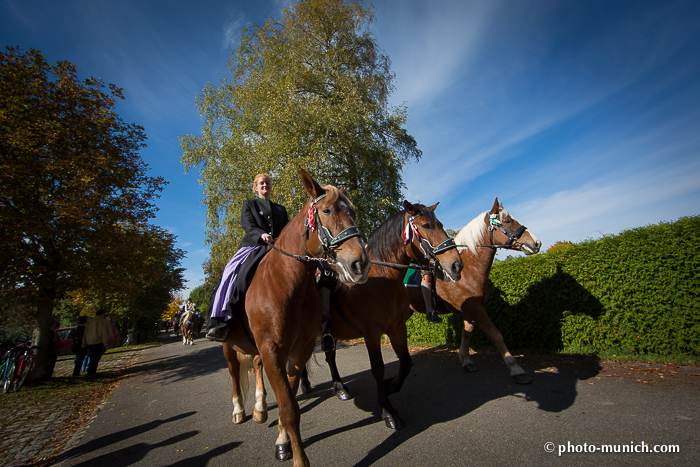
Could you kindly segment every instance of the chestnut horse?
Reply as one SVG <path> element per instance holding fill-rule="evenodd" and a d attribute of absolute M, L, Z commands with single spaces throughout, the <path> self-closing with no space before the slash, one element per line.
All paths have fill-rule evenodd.
<path fill-rule="evenodd" d="M 399 429 L 403 427 L 403 422 L 389 400 L 390 395 L 400 390 L 405 379 L 410 372 L 412 362 L 408 347 L 406 322 L 412 314 L 403 281 L 408 265 L 412 262 L 425 265 L 432 261 L 446 280 L 459 280 L 462 264 L 453 241 L 448 236 L 433 212 L 438 204 L 429 207 L 419 204 L 413 205 L 404 200 L 405 210 L 389 218 L 372 233 L 367 243 L 373 265 L 368 281 L 362 285 L 341 286 L 336 292 L 337 301 L 333 300 L 330 330 L 335 339 L 351 339 L 363 337 L 368 351 L 372 374 L 376 382 L 378 403 L 382 409 L 382 418 L 390 429 Z M 383 334 L 387 335 L 399 360 L 399 370 L 393 379 L 384 380 L 385 369 L 381 349 L 381 338 Z M 333 393 L 342 400 L 350 399 L 349 391 L 344 385 L 338 371 L 333 350 L 325 353 L 333 381 Z M 302 387 L 305 392 L 311 390 L 305 373 Z M 336 305 L 340 304 L 340 309 L 344 316 L 340 315 Z"/>
<path fill-rule="evenodd" d="M 497 347 L 510 371 L 512 379 L 518 384 L 528 384 L 532 381 L 509 352 L 499 331 L 488 316 L 484 308 L 490 291 L 489 273 L 498 247 L 524 252 L 527 255 L 538 253 L 542 243 L 507 212 L 497 198 L 491 210 L 483 212 L 466 225 L 455 238 L 464 267 L 461 280 L 451 283 L 437 282 L 436 291 L 439 298 L 437 312 L 442 313 L 462 313 L 465 319 L 459 356 L 463 369 L 468 372 L 477 371 L 470 357 L 469 346 L 475 324 L 479 326 Z M 425 313 L 425 305 L 421 290 L 414 287 L 406 287 L 409 293 L 411 309 L 420 313 Z"/>
<path fill-rule="evenodd" d="M 355 225 L 355 210 L 343 192 L 331 186 L 322 187 L 305 172 L 301 171 L 303 185 L 310 198 L 296 217 L 283 229 L 272 250 L 263 257 L 256 271 L 245 297 L 245 315 L 236 320 L 229 330 L 223 349 L 233 381 L 233 423 L 246 421 L 243 397 L 247 394 L 251 361 L 255 355 L 255 365 L 258 372 L 262 363 L 279 405 L 279 436 L 276 443 L 277 458 L 283 460 L 293 457 L 295 467 L 308 466 L 309 462 L 303 448 L 300 430 L 300 409 L 295 397 L 298 390 L 300 372 L 312 355 L 317 335 L 321 331 L 322 305 L 315 283 L 316 262 L 324 257 L 339 271 L 341 281 L 360 284 L 367 281 L 370 263 L 359 229 Z M 258 412 L 266 412 L 264 387 L 260 376 L 256 384 L 256 402 L 254 418 L 260 422 L 264 421 Z"/>
<path fill-rule="evenodd" d="M 198 320 L 194 308 L 189 311 L 183 312 L 180 319 L 181 323 L 180 326 L 182 334 L 183 345 L 193 345 L 193 341 L 195 333 L 196 333 L 195 328 Z"/>

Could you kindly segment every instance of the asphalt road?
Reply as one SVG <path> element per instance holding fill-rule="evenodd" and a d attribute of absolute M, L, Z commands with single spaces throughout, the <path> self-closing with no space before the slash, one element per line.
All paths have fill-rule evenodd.
<path fill-rule="evenodd" d="M 661 365 L 625 364 L 586 358 L 527 356 L 518 359 L 535 383 L 523 386 L 512 383 L 498 354 L 480 353 L 472 358 L 481 370 L 470 374 L 462 372 L 455 352 L 421 352 L 413 355 L 414 367 L 401 392 L 391 397 L 406 426 L 393 433 L 381 420 L 365 346 L 339 346 L 338 366 L 355 399 L 343 402 L 330 395 L 329 372 L 320 352 L 311 366 L 314 393 L 298 396 L 302 410 L 302 437 L 312 466 L 447 466 L 488 465 L 555 466 L 643 465 L 696 466 L 700 457 L 700 367 L 666 367 Z M 231 384 L 220 344 L 198 339 L 193 347 L 172 341 L 159 347 L 147 349 L 91 425 L 79 445 L 69 451 L 61 466 L 287 466 L 274 458 L 278 411 L 272 391 L 268 388 L 269 420 L 260 426 L 251 420 L 241 425 L 232 424 Z M 387 346 L 384 355 L 388 375 L 395 374 L 398 364 L 392 350 Z M 245 409 L 252 414 L 253 386 Z M 653 449 L 679 452 L 638 452 Z M 614 453 L 603 449 L 633 451 Z"/>

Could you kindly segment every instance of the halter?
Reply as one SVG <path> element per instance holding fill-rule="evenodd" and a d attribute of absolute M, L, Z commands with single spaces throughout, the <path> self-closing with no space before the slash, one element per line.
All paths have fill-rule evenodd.
<path fill-rule="evenodd" d="M 280 250 L 270 243 L 266 242 L 270 247 L 279 253 L 293 258 L 300 261 L 311 261 L 326 262 L 330 264 L 334 263 L 335 256 L 333 251 L 350 238 L 357 236 L 362 236 L 359 227 L 353 225 L 343 230 L 335 236 L 322 224 L 316 208 L 316 203 L 327 195 L 325 193 L 313 200 L 308 211 L 308 215 L 305 221 L 305 227 L 302 236 L 306 236 L 311 231 L 316 231 L 323 250 L 323 254 L 321 258 L 317 258 L 309 256 L 297 255 L 291 254 Z M 327 255 L 331 260 L 326 259 Z"/>
<path fill-rule="evenodd" d="M 498 213 L 495 214 L 488 214 L 488 226 L 490 238 L 490 242 L 493 244 L 493 231 L 497 228 L 505 235 L 508 237 L 508 241 L 504 245 L 481 245 L 479 246 L 494 248 L 494 249 L 501 248 L 505 248 L 512 249 L 515 243 L 527 229 L 523 224 L 515 231 L 505 228 L 498 219 Z"/>
<path fill-rule="evenodd" d="M 431 243 L 420 234 L 415 226 L 414 219 L 420 216 L 422 214 L 418 214 L 414 216 L 409 216 L 404 234 L 404 243 L 407 244 L 413 241 L 413 235 L 419 239 L 419 245 L 424 254 L 426 259 L 437 260 L 437 255 L 441 254 L 451 249 L 456 248 L 456 245 L 453 238 L 449 238 L 434 248 Z"/>
<path fill-rule="evenodd" d="M 313 201 L 309 207 L 308 216 L 305 222 L 305 227 L 303 235 L 307 235 L 309 231 L 317 230 L 317 234 L 319 239 L 322 244 L 324 255 L 332 256 L 332 251 L 338 247 L 344 242 L 349 239 L 356 236 L 361 236 L 359 228 L 354 225 L 347 228 L 342 231 L 335 236 L 322 224 L 316 208 L 316 203 L 327 195 L 325 193 Z"/>

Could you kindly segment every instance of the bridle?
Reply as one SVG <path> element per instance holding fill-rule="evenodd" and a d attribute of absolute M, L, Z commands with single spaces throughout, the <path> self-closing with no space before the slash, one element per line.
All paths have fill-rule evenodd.
<path fill-rule="evenodd" d="M 404 247 L 413 242 L 414 238 L 419 239 L 419 246 L 423 252 L 424 256 L 422 260 L 417 260 L 418 264 L 427 260 L 429 264 L 428 270 L 432 270 L 435 277 L 439 276 L 444 278 L 445 272 L 436 256 L 457 247 L 453 238 L 449 238 L 434 247 L 427 239 L 420 235 L 419 231 L 415 225 L 414 220 L 423 214 L 412 215 L 406 213 L 407 219 L 406 226 L 404 232 Z"/>
<path fill-rule="evenodd" d="M 523 224 L 515 231 L 505 228 L 498 218 L 498 213 L 494 214 L 487 214 L 487 221 L 491 245 L 478 245 L 481 247 L 485 247 L 497 249 L 500 248 L 512 249 L 516 247 L 516 242 L 523 234 L 527 229 Z M 508 241 L 502 245 L 493 245 L 493 232 L 497 227 L 502 233 L 508 237 Z"/>
<path fill-rule="evenodd" d="M 414 235 L 419 241 L 419 245 L 424 254 L 424 259 L 437 261 L 437 255 L 441 254 L 451 249 L 456 248 L 456 245 L 453 238 L 449 238 L 434 248 L 431 243 L 419 233 L 415 225 L 414 220 L 423 214 L 411 216 L 407 213 L 407 221 L 404 233 L 404 244 L 406 245 L 413 241 Z"/>
<path fill-rule="evenodd" d="M 281 251 L 272 244 L 268 242 L 266 242 L 272 249 L 286 256 L 292 257 L 300 261 L 310 261 L 325 262 L 332 265 L 335 261 L 336 256 L 334 251 L 346 241 L 356 236 L 363 237 L 358 227 L 355 225 L 349 227 L 334 236 L 329 229 L 323 226 L 316 207 L 317 203 L 327 195 L 324 193 L 312 201 L 308 211 L 308 215 L 305 221 L 304 230 L 302 235 L 308 238 L 309 232 L 316 231 L 321 245 L 322 254 L 321 258 L 302 255 L 296 255 Z"/>

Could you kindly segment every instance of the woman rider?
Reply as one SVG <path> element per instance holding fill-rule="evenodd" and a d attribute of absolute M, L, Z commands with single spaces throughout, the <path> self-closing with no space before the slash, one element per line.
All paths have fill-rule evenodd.
<path fill-rule="evenodd" d="M 245 292 L 259 261 L 266 252 L 266 243 L 273 243 L 289 220 L 285 207 L 270 201 L 270 197 L 272 186 L 270 176 L 264 173 L 256 175 L 253 185 L 253 190 L 256 195 L 255 199 L 247 200 L 243 203 L 241 215 L 241 224 L 245 232 L 244 236 L 236 253 L 227 264 L 219 284 L 216 288 L 210 302 L 211 313 L 207 325 L 207 338 L 217 339 L 225 339 L 227 333 L 229 320 L 233 317 L 236 307 L 242 305 Z"/>

